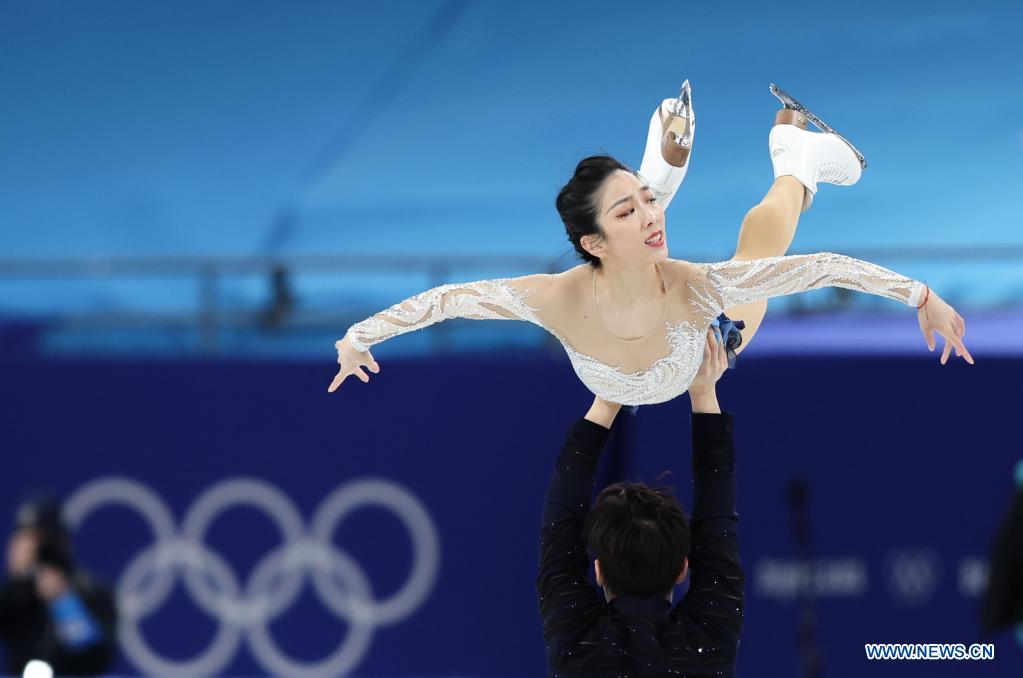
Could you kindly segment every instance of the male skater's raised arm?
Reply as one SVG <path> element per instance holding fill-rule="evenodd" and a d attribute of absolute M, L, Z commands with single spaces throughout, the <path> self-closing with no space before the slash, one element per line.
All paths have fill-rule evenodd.
<path fill-rule="evenodd" d="M 589 509 L 595 471 L 619 406 L 596 399 L 586 416 L 573 423 L 555 466 L 543 511 L 537 586 L 549 672 L 561 676 L 582 676 L 620 669 L 707 671 L 727 675 L 733 672 L 742 614 L 742 578 L 735 535 L 735 481 L 731 439 L 731 415 L 719 413 L 714 387 L 727 365 L 725 350 L 709 331 L 703 364 L 690 389 L 693 414 L 694 517 L 692 534 L 682 508 L 668 490 L 649 488 L 639 483 L 617 483 L 604 489 Z M 673 587 L 688 575 L 690 553 L 693 575 L 690 592 L 674 611 L 670 610 Z M 587 547 L 594 552 L 597 583 L 605 589 L 602 596 L 589 580 Z"/>
<path fill-rule="evenodd" d="M 743 618 L 745 577 L 740 561 L 737 532 L 736 485 L 732 415 L 721 412 L 714 389 L 691 392 L 693 505 L 690 523 L 691 543 L 688 558 L 690 577 L 688 592 L 672 612 L 672 620 L 698 656 L 679 657 L 673 668 L 704 666 L 712 663 L 727 674 L 734 671 Z"/>
<path fill-rule="evenodd" d="M 589 511 L 598 459 L 611 436 L 610 426 L 620 406 L 596 399 L 585 418 L 578 419 L 572 426 L 564 442 L 549 485 L 541 517 L 539 574 L 536 582 L 545 644 L 549 661 L 568 652 L 589 626 L 606 613 L 606 602 L 589 580 L 589 562 L 584 532 L 584 521 Z"/>

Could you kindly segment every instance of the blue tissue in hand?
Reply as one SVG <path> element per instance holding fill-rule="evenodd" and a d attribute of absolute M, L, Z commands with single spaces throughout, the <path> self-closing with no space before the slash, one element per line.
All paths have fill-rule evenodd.
<path fill-rule="evenodd" d="M 746 324 L 741 320 L 732 320 L 722 313 L 709 324 L 714 327 L 718 328 L 724 341 L 727 354 L 728 368 L 735 368 L 737 359 L 735 351 L 742 343 L 742 336 L 740 330 L 744 329 Z"/>

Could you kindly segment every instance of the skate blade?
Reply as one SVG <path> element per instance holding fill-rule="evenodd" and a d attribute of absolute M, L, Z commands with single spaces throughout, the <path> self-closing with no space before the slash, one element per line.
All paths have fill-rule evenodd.
<path fill-rule="evenodd" d="M 691 89 L 688 79 L 683 82 L 679 96 L 674 100 L 674 105 L 669 108 L 666 116 L 663 110 L 658 110 L 662 127 L 661 154 L 666 163 L 675 167 L 683 167 L 687 163 L 693 142 L 693 117 Z"/>
<path fill-rule="evenodd" d="M 691 118 L 692 110 L 692 102 L 691 87 L 688 79 L 686 79 L 681 87 L 679 95 L 676 100 L 676 106 L 673 113 L 678 116 L 687 118 Z"/>
<path fill-rule="evenodd" d="M 804 116 L 819 129 L 823 132 L 833 134 L 847 144 L 857 157 L 862 169 L 867 168 L 867 162 L 861 152 L 849 141 L 802 104 L 772 83 L 770 86 L 771 93 L 780 100 L 785 108 L 795 110 Z"/>

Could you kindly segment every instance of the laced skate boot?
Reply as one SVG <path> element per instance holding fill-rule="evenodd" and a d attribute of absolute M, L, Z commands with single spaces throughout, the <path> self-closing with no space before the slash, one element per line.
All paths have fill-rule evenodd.
<path fill-rule="evenodd" d="M 695 114 L 692 104 L 690 83 L 687 79 L 683 84 L 678 98 L 665 99 L 651 117 L 648 129 L 648 138 L 639 174 L 653 190 L 662 207 L 666 208 L 681 184 L 688 170 L 689 160 L 695 133 Z"/>
<path fill-rule="evenodd" d="M 849 142 L 807 108 L 772 83 L 769 90 L 783 103 L 783 108 L 777 112 L 774 125 L 769 136 L 769 145 L 775 176 L 793 176 L 802 183 L 805 189 L 802 209 L 804 213 L 811 205 L 819 182 L 847 186 L 856 184 L 867 164 L 862 154 Z M 807 129 L 807 122 L 813 123 L 822 132 L 812 132 Z"/>

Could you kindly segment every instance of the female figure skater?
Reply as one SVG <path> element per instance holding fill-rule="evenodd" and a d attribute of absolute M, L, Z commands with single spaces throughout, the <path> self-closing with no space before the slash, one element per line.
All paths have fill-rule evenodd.
<path fill-rule="evenodd" d="M 776 178 L 765 197 L 744 217 L 734 258 L 716 263 L 696 263 L 668 258 L 664 210 L 686 174 L 696 124 L 687 80 L 678 99 L 665 100 L 652 116 L 644 158 L 638 174 L 607 155 L 584 158 L 557 197 L 557 205 L 569 239 L 585 263 L 562 273 L 443 285 L 419 294 L 352 326 L 337 343 L 339 371 L 327 391 L 334 392 L 350 374 L 367 383 L 364 369 L 380 371 L 368 348 L 379 342 L 451 317 L 531 321 L 561 341 L 580 380 L 600 399 L 625 405 L 655 404 L 672 399 L 685 392 L 701 364 L 707 328 L 728 317 L 743 318 L 742 346 L 748 345 L 765 315 L 768 298 L 829 286 L 843 287 L 893 299 L 917 309 L 918 321 L 930 351 L 935 348 L 934 332 L 946 339 L 940 363 L 944 364 L 953 348 L 972 365 L 973 361 L 962 341 L 966 324 L 953 308 L 923 284 L 873 264 L 834 253 L 783 256 L 791 244 L 800 213 L 809 208 L 820 182 L 847 185 L 855 184 L 866 162 L 853 146 L 802 105 L 772 85 L 770 90 L 783 102 L 768 139 Z M 806 130 L 808 119 L 823 131 Z"/>

